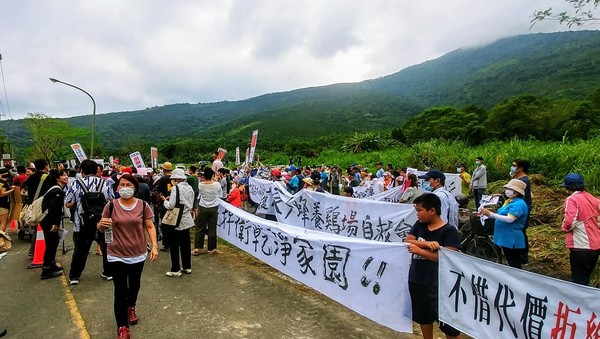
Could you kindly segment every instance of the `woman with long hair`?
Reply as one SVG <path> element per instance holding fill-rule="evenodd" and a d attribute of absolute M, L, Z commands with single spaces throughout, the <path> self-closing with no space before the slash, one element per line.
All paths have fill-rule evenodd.
<path fill-rule="evenodd" d="M 48 178 L 54 185 L 48 190 L 44 196 L 42 204 L 42 210 L 48 210 L 48 213 L 40 223 L 44 235 L 45 247 L 42 272 L 41 276 L 41 280 L 63 276 L 63 267 L 56 264 L 56 253 L 59 242 L 59 236 L 58 232 L 62 220 L 65 194 L 64 189 L 68 182 L 68 176 L 65 170 L 59 170 L 53 169 L 49 171 Z"/>
<path fill-rule="evenodd" d="M 419 195 L 418 190 L 418 181 L 417 176 L 413 173 L 409 173 L 407 176 L 407 181 L 409 182 L 409 186 L 405 189 L 400 199 L 400 203 L 403 203 L 412 204 L 416 197 Z"/>
<path fill-rule="evenodd" d="M 151 242 L 150 260 L 155 261 L 158 256 L 158 249 L 155 228 L 152 220 L 154 216 L 152 209 L 147 203 L 134 197 L 136 191 L 138 187 L 138 180 L 130 174 L 123 174 L 118 180 L 118 189 L 120 197 L 115 199 L 105 206 L 102 217 L 97 227 L 99 231 L 104 233 L 107 244 L 107 258 L 113 274 L 114 294 L 114 311 L 118 329 L 118 338 L 130 338 L 129 325 L 137 324 L 136 304 L 139 291 L 144 263 L 148 256 L 146 233 Z"/>

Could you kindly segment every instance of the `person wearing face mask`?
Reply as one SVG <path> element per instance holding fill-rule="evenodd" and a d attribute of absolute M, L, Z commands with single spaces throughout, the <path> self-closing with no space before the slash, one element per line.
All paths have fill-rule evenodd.
<path fill-rule="evenodd" d="M 523 230 L 525 238 L 526 246 L 521 255 L 521 264 L 528 264 L 528 254 L 529 250 L 528 237 L 526 233 L 529 223 L 532 206 L 531 183 L 528 176 L 530 165 L 529 161 L 522 159 L 517 159 L 512 161 L 512 165 L 510 170 L 510 174 L 512 178 L 517 179 L 525 183 L 526 187 L 524 193 L 523 198 L 528 208 L 528 213 L 526 222 Z"/>
<path fill-rule="evenodd" d="M 461 179 L 461 193 L 468 196 L 469 194 L 470 188 L 471 178 L 470 174 L 466 172 L 466 164 L 462 163 L 458 165 L 456 170 L 458 174 Z"/>
<path fill-rule="evenodd" d="M 481 199 L 484 194 L 487 187 L 487 169 L 483 162 L 483 157 L 480 156 L 476 158 L 475 163 L 477 167 L 475 169 L 471 177 L 471 180 L 469 185 L 470 191 L 473 192 L 476 208 L 479 209 Z"/>
<path fill-rule="evenodd" d="M 424 175 L 417 177 L 425 180 L 422 187 L 424 191 L 432 192 L 440 198 L 441 202 L 441 212 L 440 216 L 444 222 L 458 229 L 458 219 L 459 207 L 457 202 L 453 195 L 445 189 L 444 185 L 445 185 L 446 176 L 439 170 L 433 169 L 430 170 Z"/>
<path fill-rule="evenodd" d="M 107 204 L 102 213 L 102 217 L 97 226 L 97 231 L 113 235 L 106 239 L 108 260 L 113 277 L 114 291 L 114 313 L 117 324 L 118 338 L 130 338 L 129 326 L 137 323 L 136 305 L 141 283 L 141 277 L 145 261 L 149 255 L 151 261 L 155 261 L 158 256 L 158 248 L 155 227 L 153 221 L 154 213 L 148 203 L 134 197 L 135 192 L 139 186 L 137 179 L 130 174 L 123 174 L 118 180 L 118 185 L 120 197 Z M 147 249 L 146 235 L 150 240 L 151 246 L 150 250 Z"/>
<path fill-rule="evenodd" d="M 525 193 L 525 183 L 516 179 L 512 179 L 504 186 L 505 190 L 504 194 L 507 198 L 504 202 L 503 206 L 498 209 L 496 214 L 485 208 L 482 209 L 481 213 L 495 220 L 494 227 L 494 243 L 501 248 L 504 255 L 509 266 L 521 269 L 521 252 L 526 246 L 526 240 L 523 232 L 527 218 L 528 213 L 528 209 L 523 197 Z"/>

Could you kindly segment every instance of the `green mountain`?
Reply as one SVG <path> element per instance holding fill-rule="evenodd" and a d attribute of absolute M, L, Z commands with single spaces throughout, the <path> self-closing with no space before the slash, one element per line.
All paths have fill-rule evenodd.
<path fill-rule="evenodd" d="M 411 116 L 433 106 L 448 106 L 461 107 L 472 104 L 486 108 L 490 108 L 508 98 L 524 94 L 554 98 L 581 100 L 600 86 L 600 30 L 525 35 L 501 39 L 485 46 L 457 49 L 437 59 L 412 66 L 391 75 L 358 83 L 339 84 L 268 94 L 242 101 L 192 104 L 175 104 L 135 111 L 101 114 L 96 117 L 97 134 L 105 148 L 115 148 L 151 143 L 156 144 L 177 139 L 212 140 L 223 138 L 248 142 L 252 130 L 259 128 L 261 140 L 284 140 L 288 138 L 310 139 L 333 134 L 344 134 L 360 131 L 387 129 L 400 126 Z M 22 121 L 9 121 L 2 125 L 7 135 L 17 145 L 26 145 L 28 136 Z M 90 115 L 65 119 L 75 126 L 90 128 Z"/>

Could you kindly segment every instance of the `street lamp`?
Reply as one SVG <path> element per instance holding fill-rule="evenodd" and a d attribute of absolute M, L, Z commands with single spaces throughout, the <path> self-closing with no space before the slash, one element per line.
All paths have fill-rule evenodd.
<path fill-rule="evenodd" d="M 65 82 L 58 80 L 54 78 L 49 78 L 51 82 L 56 83 L 60 83 L 74 88 L 79 90 L 83 92 L 87 95 L 89 96 L 93 103 L 93 117 L 92 122 L 91 143 L 90 156 L 93 160 L 94 154 L 94 140 L 95 122 L 96 108 L 96 104 L 94 98 L 86 91 L 81 88 Z"/>

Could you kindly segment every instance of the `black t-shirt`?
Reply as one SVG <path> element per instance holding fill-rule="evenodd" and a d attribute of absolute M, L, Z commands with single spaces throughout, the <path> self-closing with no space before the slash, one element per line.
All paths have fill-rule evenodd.
<path fill-rule="evenodd" d="M 427 224 L 417 221 L 410 230 L 409 234 L 415 236 L 416 240 L 423 241 L 436 241 L 443 247 L 448 246 L 458 248 L 460 248 L 460 241 L 457 229 L 449 224 L 446 224 L 440 228 L 433 231 L 428 230 Z M 409 274 L 409 281 L 423 285 L 438 285 L 438 262 L 430 260 L 415 254 L 412 254 L 412 259 Z"/>
<path fill-rule="evenodd" d="M 172 188 L 172 184 L 171 182 L 170 175 L 165 175 L 159 179 L 156 185 L 156 189 L 158 193 L 162 193 L 161 194 L 166 197 L 169 196 Z"/>

